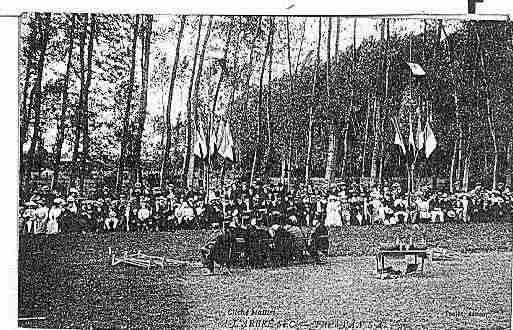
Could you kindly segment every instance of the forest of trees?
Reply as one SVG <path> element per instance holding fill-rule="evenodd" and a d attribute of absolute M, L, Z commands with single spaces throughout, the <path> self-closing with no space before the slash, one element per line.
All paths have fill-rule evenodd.
<path fill-rule="evenodd" d="M 418 30 L 407 30 L 411 22 L 403 19 L 373 19 L 374 33 L 357 40 L 361 18 L 245 16 L 175 16 L 31 13 L 21 17 L 20 70 L 20 192 L 28 192 L 34 185 L 32 172 L 47 168 L 53 171 L 53 185 L 83 187 L 88 178 L 95 176 L 110 177 L 117 190 L 122 190 L 124 182 L 138 182 L 146 174 L 156 174 L 161 185 L 171 181 L 192 185 L 195 169 L 240 177 L 246 180 L 280 176 L 284 167 L 288 175 L 303 183 L 316 176 L 327 179 L 368 177 L 376 183 L 390 177 L 406 177 L 405 161 L 394 142 L 393 117 L 398 118 L 403 137 L 408 137 L 408 120 L 413 117 L 413 123 L 430 121 L 439 144 L 430 159 L 419 159 L 416 176 L 445 178 L 453 185 L 479 182 L 494 187 L 512 173 L 513 133 L 513 24 L 508 22 L 417 20 Z M 192 152 L 198 127 L 204 127 L 208 143 L 220 120 L 230 123 L 237 153 L 235 163 L 213 156 L 209 162 L 199 161 Z M 406 62 L 419 63 L 427 73 L 423 78 L 412 77 Z"/>

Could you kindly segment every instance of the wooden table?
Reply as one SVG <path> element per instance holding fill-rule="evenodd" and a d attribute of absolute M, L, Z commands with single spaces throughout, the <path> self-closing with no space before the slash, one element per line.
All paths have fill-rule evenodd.
<path fill-rule="evenodd" d="M 415 255 L 415 264 L 417 264 L 417 258 L 420 257 L 421 259 L 421 272 L 423 271 L 424 265 L 424 259 L 428 258 L 427 250 L 379 250 L 376 256 L 376 269 L 379 274 L 383 272 L 384 268 L 385 256 L 398 257 L 403 257 L 409 255 Z M 379 266 L 381 260 L 381 269 Z"/>

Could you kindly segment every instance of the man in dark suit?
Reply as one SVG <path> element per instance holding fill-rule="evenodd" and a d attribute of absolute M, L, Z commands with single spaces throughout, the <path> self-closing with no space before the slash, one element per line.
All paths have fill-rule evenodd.
<path fill-rule="evenodd" d="M 320 253 L 327 255 L 328 253 L 329 246 L 328 231 L 324 224 L 324 221 L 319 221 L 316 226 L 310 237 L 309 248 L 309 252 L 316 262 L 320 262 Z"/>

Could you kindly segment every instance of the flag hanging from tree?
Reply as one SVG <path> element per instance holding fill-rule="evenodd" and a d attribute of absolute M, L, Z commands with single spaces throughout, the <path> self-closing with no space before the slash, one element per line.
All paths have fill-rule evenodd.
<path fill-rule="evenodd" d="M 206 157 L 207 155 L 207 147 L 202 123 L 200 122 L 199 122 L 196 128 L 195 133 L 195 142 L 193 151 L 195 156 L 196 156 L 202 159 Z"/>
<path fill-rule="evenodd" d="M 217 152 L 224 158 L 229 160 L 233 162 L 235 161 L 234 145 L 228 121 L 223 124 L 220 124 L 217 135 Z"/>
<path fill-rule="evenodd" d="M 427 121 L 425 129 L 425 148 L 426 158 L 429 158 L 430 156 L 436 148 L 437 146 L 437 141 L 433 131 L 432 130 L 429 121 Z"/>
<path fill-rule="evenodd" d="M 212 124 L 210 129 L 209 142 L 209 146 L 208 153 L 209 151 L 209 156 L 212 157 L 216 154 L 218 146 L 217 141 L 217 134 L 220 132 L 216 132 L 215 126 L 216 125 Z"/>
<path fill-rule="evenodd" d="M 408 65 L 410 69 L 412 74 L 415 76 L 425 76 L 426 73 L 425 72 L 423 68 L 419 64 L 410 62 L 405 63 Z"/>
<path fill-rule="evenodd" d="M 395 136 L 394 143 L 395 144 L 399 146 L 404 156 L 406 155 L 406 148 L 404 144 L 402 136 L 400 132 L 399 125 L 397 121 L 397 118 L 393 117 L 391 120 L 394 127 L 395 132 Z"/>
<path fill-rule="evenodd" d="M 420 150 L 424 147 L 425 140 L 424 133 L 425 133 L 423 129 L 422 128 L 421 119 L 419 115 L 418 119 L 417 134 L 417 150 L 421 151 Z"/>

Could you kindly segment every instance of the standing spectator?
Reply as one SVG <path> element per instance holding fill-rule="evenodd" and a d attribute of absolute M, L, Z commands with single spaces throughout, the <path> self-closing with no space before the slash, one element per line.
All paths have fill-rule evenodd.
<path fill-rule="evenodd" d="M 67 203 L 63 210 L 61 214 L 61 232 L 68 232 L 72 231 L 73 225 L 76 220 L 76 206 L 74 203 L 74 198 L 70 196 L 67 200 Z"/>
<path fill-rule="evenodd" d="M 328 198 L 326 221 L 325 219 L 326 226 L 341 226 L 342 224 L 342 220 L 340 212 L 341 210 L 340 201 L 333 195 Z"/>
<path fill-rule="evenodd" d="M 37 205 L 34 201 L 30 201 L 24 204 L 26 208 L 23 212 L 22 216 L 24 220 L 24 232 L 28 234 L 30 234 L 34 233 L 34 229 L 35 215 L 35 210 L 37 206 Z"/>
<path fill-rule="evenodd" d="M 38 207 L 35 212 L 34 234 L 42 234 L 46 232 L 46 223 L 48 220 L 48 211 L 49 213 L 48 207 L 46 207 L 44 199 L 39 199 L 38 202 Z"/>
<path fill-rule="evenodd" d="M 112 210 L 111 210 L 108 215 L 108 216 L 105 220 L 104 229 L 111 232 L 116 231 L 119 221 L 118 217 L 116 216 L 116 212 Z"/>
<path fill-rule="evenodd" d="M 76 224 L 72 227 L 72 231 L 78 231 L 82 233 L 88 232 L 91 226 L 92 220 L 92 218 L 90 212 L 90 207 L 88 203 L 87 202 L 83 202 L 80 208 L 78 215 Z"/>
<path fill-rule="evenodd" d="M 151 211 L 148 206 L 146 202 L 146 200 L 142 201 L 141 202 L 141 208 L 137 211 L 138 227 L 139 231 L 147 231 L 149 230 L 149 226 L 148 226 L 151 215 Z"/>
<path fill-rule="evenodd" d="M 53 204 L 48 214 L 47 233 L 48 234 L 55 234 L 59 232 L 60 228 L 60 218 L 62 211 L 62 206 L 61 206 L 64 201 L 59 198 L 57 198 L 53 200 Z"/>

